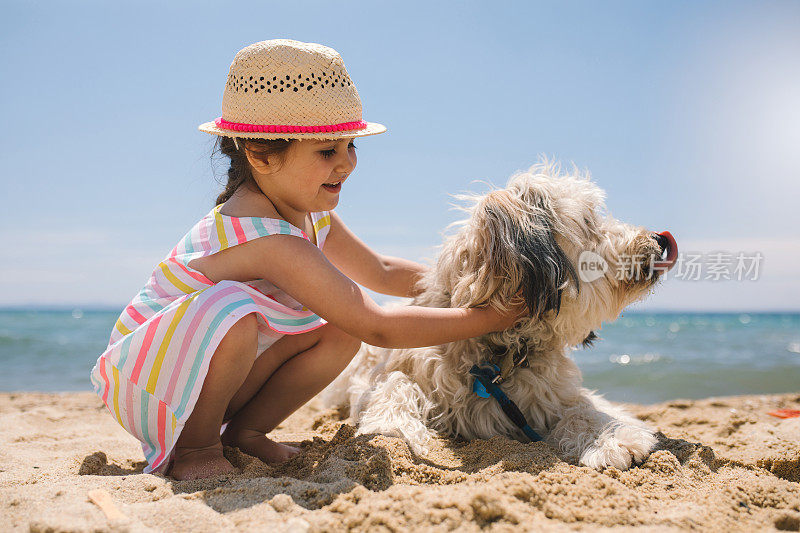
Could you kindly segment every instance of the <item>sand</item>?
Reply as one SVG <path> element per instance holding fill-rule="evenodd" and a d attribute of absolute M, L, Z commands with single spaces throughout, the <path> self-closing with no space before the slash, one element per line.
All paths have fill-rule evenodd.
<path fill-rule="evenodd" d="M 270 531 L 478 531 L 553 531 L 584 530 L 707 531 L 800 530 L 800 418 L 781 420 L 766 413 L 777 408 L 800 409 L 800 393 L 765 396 L 743 396 L 628 407 L 661 431 L 659 447 L 643 464 L 624 472 L 611 468 L 601 472 L 566 463 L 545 443 L 521 443 L 498 437 L 485 441 L 437 440 L 428 457 L 415 457 L 402 440 L 381 436 L 356 436 L 344 414 L 312 402 L 286 421 L 274 434 L 279 441 L 302 443 L 303 453 L 282 465 L 270 466 L 228 447 L 225 454 L 240 471 L 235 475 L 205 480 L 178 482 L 162 476 L 142 474 L 143 456 L 137 441 L 117 425 L 93 393 L 2 393 L 0 405 L 0 531 Z M 87 495 L 98 490 L 113 503 L 108 517 Z"/>

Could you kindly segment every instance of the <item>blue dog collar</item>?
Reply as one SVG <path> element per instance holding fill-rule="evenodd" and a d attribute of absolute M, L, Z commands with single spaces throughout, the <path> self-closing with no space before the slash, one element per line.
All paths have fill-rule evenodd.
<path fill-rule="evenodd" d="M 475 379 L 473 385 L 473 390 L 479 397 L 486 398 L 490 396 L 494 397 L 508 418 L 533 442 L 542 441 L 542 437 L 532 429 L 522 413 L 513 401 L 500 389 L 498 385 L 500 374 L 500 370 L 498 366 L 493 364 L 488 364 L 483 366 L 473 365 L 469 372 Z"/>

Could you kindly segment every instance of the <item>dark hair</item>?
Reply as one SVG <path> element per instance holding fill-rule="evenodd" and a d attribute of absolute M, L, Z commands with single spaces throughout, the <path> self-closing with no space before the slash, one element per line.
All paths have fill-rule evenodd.
<path fill-rule="evenodd" d="M 220 205 L 228 200 L 240 186 L 247 184 L 257 187 L 245 152 L 246 150 L 259 159 L 266 162 L 269 157 L 270 164 L 276 163 L 280 166 L 284 162 L 287 151 L 295 139 L 238 139 L 238 150 L 232 137 L 218 136 L 212 155 L 220 153 L 230 158 L 230 166 L 227 172 L 227 182 L 224 189 L 216 199 L 216 205 Z"/>

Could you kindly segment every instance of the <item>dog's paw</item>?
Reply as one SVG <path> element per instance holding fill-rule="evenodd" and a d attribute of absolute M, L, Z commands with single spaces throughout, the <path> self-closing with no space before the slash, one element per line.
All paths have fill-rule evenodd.
<path fill-rule="evenodd" d="M 634 462 L 639 463 L 644 460 L 655 445 L 657 441 L 653 431 L 645 427 L 626 425 L 617 425 L 602 432 L 594 442 L 584 451 L 579 460 L 580 464 L 596 469 L 601 469 L 607 467 L 614 467 L 621 470 L 625 470 L 631 467 Z"/>
<path fill-rule="evenodd" d="M 385 436 L 399 438 L 404 440 L 413 454 L 422 457 L 427 456 L 430 450 L 429 445 L 433 438 L 433 434 L 423 426 L 422 428 L 411 428 L 418 431 L 403 431 L 396 427 L 390 428 L 373 425 L 364 424 L 357 428 L 356 435 L 373 434 L 380 434 Z"/>

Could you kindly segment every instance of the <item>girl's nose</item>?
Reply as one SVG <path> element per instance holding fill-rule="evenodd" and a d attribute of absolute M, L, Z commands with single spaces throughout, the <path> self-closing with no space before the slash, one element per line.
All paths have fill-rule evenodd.
<path fill-rule="evenodd" d="M 344 173 L 350 173 L 354 168 L 356 166 L 357 158 L 355 151 L 348 149 L 341 157 L 335 169 L 337 171 Z"/>

